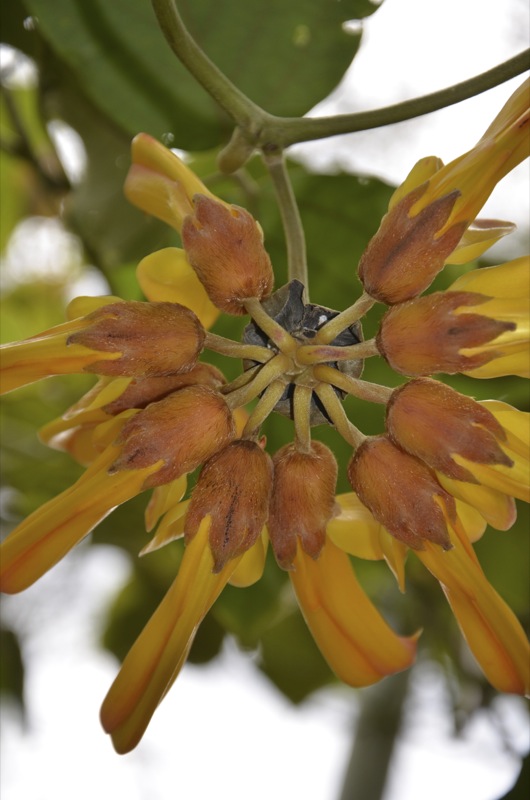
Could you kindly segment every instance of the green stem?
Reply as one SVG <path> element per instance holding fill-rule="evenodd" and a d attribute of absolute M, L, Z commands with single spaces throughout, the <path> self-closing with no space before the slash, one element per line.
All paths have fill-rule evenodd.
<path fill-rule="evenodd" d="M 505 62 L 477 76 L 433 93 L 385 107 L 363 112 L 316 118 L 284 118 L 274 117 L 273 122 L 264 125 L 256 145 L 266 150 L 281 150 L 292 144 L 375 128 L 397 123 L 433 112 L 478 95 L 528 70 L 529 64 L 530 48 Z"/>
<path fill-rule="evenodd" d="M 282 153 L 264 156 L 275 190 L 280 211 L 286 240 L 288 261 L 288 277 L 289 281 L 297 279 L 305 286 L 305 303 L 309 302 L 308 287 L 308 277 L 305 236 L 296 199 Z"/>
<path fill-rule="evenodd" d="M 203 87 L 238 125 L 250 133 L 258 134 L 261 119 L 268 115 L 242 93 L 217 67 L 206 55 L 188 32 L 179 14 L 175 0 L 151 0 L 160 27 L 170 46 L 182 63 Z"/>
<path fill-rule="evenodd" d="M 316 118 L 280 117 L 270 114 L 252 101 L 232 83 L 204 53 L 188 32 L 179 14 L 175 0 L 151 0 L 159 25 L 173 51 L 186 68 L 234 121 L 240 130 L 236 131 L 235 139 L 224 151 L 225 169 L 229 171 L 240 166 L 253 148 L 260 148 L 265 153 L 280 153 L 289 145 L 393 124 L 427 114 L 477 95 L 528 70 L 530 50 L 525 51 L 497 66 L 472 78 L 439 91 L 390 106 L 364 112 Z"/>

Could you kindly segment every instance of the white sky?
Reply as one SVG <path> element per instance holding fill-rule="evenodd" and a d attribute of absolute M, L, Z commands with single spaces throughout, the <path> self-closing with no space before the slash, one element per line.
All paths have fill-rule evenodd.
<path fill-rule="evenodd" d="M 336 800 L 348 752 L 351 720 L 355 712 L 354 694 L 343 690 L 320 693 L 300 709 L 294 709 L 253 668 L 249 660 L 230 646 L 219 660 L 205 668 L 187 667 L 156 714 L 141 745 L 129 756 L 117 757 L 98 723 L 98 708 L 118 668 L 113 659 L 95 648 L 101 611 L 126 577 L 127 566 L 118 552 L 93 550 L 83 560 L 73 554 L 26 594 L 3 601 L 7 620 L 16 618 L 26 633 L 28 724 L 24 729 L 6 712 L 1 729 L 2 759 L 0 782 L 2 800 L 88 800 L 99 799 L 158 800 L 174 797 L 197 800 L 212 796 L 234 800 L 305 797 L 309 800 Z M 363 49 L 330 108 L 322 105 L 320 113 L 343 112 L 391 103 L 457 82 L 489 68 L 529 46 L 529 21 L 527 0 L 446 0 L 436 3 L 425 0 L 388 0 L 366 24 Z M 399 747 L 387 800 L 445 800 L 450 796 L 482 800 L 496 800 L 508 787 L 518 769 L 517 759 L 508 754 L 486 718 L 479 719 L 466 741 L 452 741 L 439 680 L 426 672 L 419 678 L 410 713 L 411 726 Z M 347 165 L 400 182 L 417 158 L 434 153 L 447 161 L 473 144 L 517 84 L 516 80 L 474 100 L 395 128 L 335 139 L 316 150 L 314 144 L 303 148 L 323 166 Z M 524 223 L 528 217 L 528 191 L 522 187 L 529 168 L 524 166 L 506 190 L 497 190 L 488 213 Z M 528 725 L 517 699 L 507 698 L 497 706 L 517 750 L 524 753 L 529 741 Z M 387 54 L 386 67 L 378 61 L 381 46 Z"/>

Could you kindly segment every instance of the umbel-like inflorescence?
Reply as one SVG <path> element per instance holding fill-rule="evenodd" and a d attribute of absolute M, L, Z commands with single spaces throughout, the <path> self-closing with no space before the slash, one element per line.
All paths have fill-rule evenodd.
<path fill-rule="evenodd" d="M 183 536 L 186 545 L 180 569 L 169 591 L 131 649 L 102 706 L 101 721 L 119 753 L 134 748 L 185 660 L 198 626 L 227 583 L 244 587 L 260 579 L 269 542 L 280 568 L 287 570 L 306 621 L 329 666 L 348 684 L 362 687 L 409 666 L 414 660 L 417 634 L 397 635 L 358 585 L 348 554 L 386 560 L 403 589 L 405 555 L 410 548 L 440 582 L 467 641 L 490 682 L 501 691 L 523 693 L 529 690 L 529 647 L 518 620 L 484 576 L 472 546 L 488 523 L 505 531 L 515 520 L 514 497 L 528 500 L 529 416 L 500 401 L 475 402 L 431 376 L 460 373 L 478 378 L 529 374 L 529 257 L 465 273 L 445 292 L 425 293 L 445 264 L 463 264 L 480 255 L 511 226 L 475 217 L 498 181 L 528 154 L 528 85 L 516 92 L 475 147 L 446 166 L 433 157 L 420 161 L 395 193 L 379 229 L 364 251 L 358 270 L 364 293 L 341 313 L 307 301 L 304 284 L 295 280 L 277 290 L 260 226 L 247 211 L 216 198 L 175 154 L 144 133 L 135 137 L 125 191 L 131 202 L 180 231 L 184 249 L 169 248 L 144 258 L 136 273 L 147 302 L 128 302 L 115 297 L 79 298 L 70 305 L 66 323 L 2 350 L 3 392 L 51 375 L 79 372 L 96 373 L 98 382 L 74 407 L 40 431 L 43 441 L 68 452 L 87 469 L 74 485 L 28 517 L 1 545 L 1 589 L 20 592 L 53 566 L 115 507 L 147 489 L 153 490 L 146 512 L 147 530 L 157 529 L 143 553 Z M 347 471 L 353 492 L 336 496 L 337 462 L 331 450 L 312 436 L 314 426 L 332 424 L 353 449 Z M 368 437 L 347 416 L 342 402 L 346 394 L 386 406 L 386 430 Z M 261 425 L 274 412 L 293 419 L 293 441 L 269 455 Z M 394 390 L 362 380 L 363 361 L 379 355 L 406 380 Z M 241 342 L 208 332 L 220 313 L 250 316 Z M 242 373 L 228 384 L 220 370 L 199 358 L 209 351 L 242 360 Z M 364 342 L 360 320 L 376 302 L 388 306 L 376 337 Z M 200 475 L 188 499 L 186 476 L 199 467 Z"/>

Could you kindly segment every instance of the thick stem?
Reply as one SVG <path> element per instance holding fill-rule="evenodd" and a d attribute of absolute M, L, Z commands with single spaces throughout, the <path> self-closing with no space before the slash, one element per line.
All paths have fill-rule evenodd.
<path fill-rule="evenodd" d="M 506 81 L 528 70 L 529 49 L 503 63 L 477 76 L 445 89 L 417 98 L 390 106 L 365 112 L 316 118 L 283 118 L 270 114 L 253 102 L 231 82 L 205 54 L 188 32 L 179 14 L 175 0 L 151 0 L 159 25 L 170 46 L 182 63 L 210 95 L 215 99 L 241 130 L 236 136 L 237 142 L 235 164 L 243 163 L 247 149 L 243 140 L 248 141 L 248 152 L 254 147 L 262 149 L 264 153 L 280 153 L 290 144 L 380 127 L 410 119 L 438 110 L 477 95 Z M 230 155 L 226 155 L 230 170 L 234 168 Z"/>
<path fill-rule="evenodd" d="M 477 76 L 439 91 L 393 105 L 364 112 L 316 118 L 284 118 L 274 117 L 264 125 L 256 145 L 266 150 L 281 150 L 295 143 L 310 141 L 353 132 L 381 127 L 411 119 L 433 112 L 473 97 L 525 72 L 528 68 L 530 50 L 526 50 L 509 60 Z"/>
<path fill-rule="evenodd" d="M 305 303 L 309 302 L 308 287 L 308 277 L 305 235 L 298 207 L 284 159 L 282 154 L 269 155 L 264 157 L 274 186 L 283 224 L 287 247 L 288 265 L 288 275 L 289 281 L 297 279 L 305 286 Z"/>
<path fill-rule="evenodd" d="M 254 360 L 261 363 L 265 363 L 273 357 L 274 353 L 265 347 L 240 343 L 212 333 L 206 332 L 204 347 L 209 350 L 231 357 Z"/>
<path fill-rule="evenodd" d="M 371 402 L 386 404 L 390 399 L 393 389 L 377 384 L 354 378 L 332 367 L 325 365 L 319 365 L 313 369 L 313 374 L 316 379 L 322 382 L 330 384 L 358 398 Z"/>
<path fill-rule="evenodd" d="M 188 32 L 179 14 L 175 0 L 151 0 L 160 27 L 170 46 L 182 63 L 203 87 L 238 125 L 249 132 L 258 131 L 261 126 L 260 121 L 268 115 L 241 92 L 217 67 L 205 54 Z"/>
<path fill-rule="evenodd" d="M 357 723 L 351 756 L 347 768 L 339 800 L 351 800 L 356 797 L 365 800 L 382 800 L 387 782 L 388 773 L 401 724 L 411 670 L 406 670 L 383 680 L 374 686 L 363 690 L 360 716 Z"/>
<path fill-rule="evenodd" d="M 355 359 L 363 359 L 380 354 L 377 348 L 375 339 L 371 339 L 354 345 L 344 346 L 322 345 L 303 345 L 299 347 L 296 356 L 297 362 L 306 366 L 336 361 L 347 361 Z"/>
<path fill-rule="evenodd" d="M 293 353 L 297 348 L 297 341 L 277 322 L 271 317 L 267 313 L 257 298 L 248 298 L 244 300 L 245 308 L 256 324 L 283 353 Z"/>
<path fill-rule="evenodd" d="M 321 344 L 328 344 L 344 330 L 362 318 L 377 301 L 364 291 L 354 304 L 341 312 L 323 325 L 317 333 L 314 342 Z"/>
<path fill-rule="evenodd" d="M 356 449 L 361 445 L 366 438 L 362 432 L 353 425 L 348 418 L 344 409 L 334 389 L 328 384 L 320 383 L 315 387 L 315 391 L 323 405 L 332 422 L 340 435 L 350 444 Z"/>

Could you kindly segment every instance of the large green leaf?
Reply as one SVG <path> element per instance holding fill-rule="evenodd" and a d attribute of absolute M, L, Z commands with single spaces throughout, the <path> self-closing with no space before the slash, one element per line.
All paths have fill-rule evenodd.
<path fill-rule="evenodd" d="M 87 96 L 97 108 L 129 135 L 144 129 L 159 137 L 165 135 L 177 146 L 187 149 L 201 149 L 216 145 L 226 138 L 231 126 L 215 103 L 182 66 L 170 49 L 158 27 L 154 13 L 148 0 L 90 0 L 26 0 L 25 5 L 36 20 L 37 31 L 28 31 L 28 37 L 42 36 L 63 64 L 79 91 Z M 179 4 L 182 15 L 192 34 L 208 55 L 243 92 L 272 113 L 291 116 L 301 115 L 330 93 L 340 80 L 358 49 L 362 32 L 344 30 L 343 22 L 368 16 L 378 7 L 369 0 L 324 0 L 309 3 L 304 0 L 223 0 L 196 0 Z M 16 36 L 18 47 L 24 38 L 19 32 Z"/>

